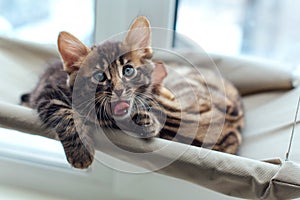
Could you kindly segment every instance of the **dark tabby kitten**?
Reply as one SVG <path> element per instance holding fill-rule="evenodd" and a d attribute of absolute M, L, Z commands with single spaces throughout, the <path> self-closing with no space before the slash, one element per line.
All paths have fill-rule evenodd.
<path fill-rule="evenodd" d="M 165 68 L 163 63 L 152 61 L 151 38 L 151 32 L 148 20 L 144 17 L 138 17 L 133 23 L 123 42 L 108 42 L 89 48 L 72 35 L 66 32 L 61 32 L 58 39 L 58 48 L 63 61 L 51 64 L 41 78 L 35 89 L 30 93 L 22 96 L 23 103 L 37 110 L 40 120 L 51 131 L 56 132 L 64 148 L 68 162 L 77 168 L 86 168 L 92 163 L 94 154 L 93 140 L 89 130 L 89 124 L 99 123 L 101 127 L 112 127 L 130 131 L 138 135 L 142 138 L 147 138 L 157 136 L 163 138 L 230 153 L 236 153 L 241 141 L 240 131 L 243 126 L 243 112 L 238 92 L 231 84 L 224 80 L 225 90 L 215 82 L 220 82 L 213 73 L 203 70 L 203 77 L 191 69 L 182 67 L 178 68 L 174 67 L 171 71 Z M 77 86 L 77 93 L 85 92 L 94 94 L 93 104 L 96 114 L 96 119 L 91 116 L 85 116 L 85 121 L 75 127 L 74 115 L 77 111 L 72 106 L 73 101 L 72 96 Z M 174 72 L 177 72 L 186 78 L 187 82 L 175 77 Z M 83 100 L 81 104 L 89 104 Z M 177 91 L 176 95 L 170 91 Z M 194 96 L 190 96 L 193 91 Z M 200 113 L 201 118 L 197 117 Z"/>

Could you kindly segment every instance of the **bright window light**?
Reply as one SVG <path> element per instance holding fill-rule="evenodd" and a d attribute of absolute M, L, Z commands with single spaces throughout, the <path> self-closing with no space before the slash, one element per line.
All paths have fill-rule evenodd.
<path fill-rule="evenodd" d="M 94 0 L 45 0 L 41 1 L 29 0 L 5 0 L 0 2 L 0 35 L 2 35 L 39 43 L 56 43 L 58 33 L 61 31 L 68 31 L 75 35 L 89 45 L 93 42 L 94 20 L 95 13 L 94 10 Z"/>
<path fill-rule="evenodd" d="M 177 31 L 193 40 L 206 51 L 212 53 L 219 53 L 229 55 L 249 55 L 291 64 L 295 66 L 299 65 L 300 57 L 300 28 L 296 25 L 300 23 L 300 16 L 299 11 L 300 1 L 294 1 L 290 0 L 282 1 L 260 1 L 238 0 L 179 0 L 177 19 Z"/>

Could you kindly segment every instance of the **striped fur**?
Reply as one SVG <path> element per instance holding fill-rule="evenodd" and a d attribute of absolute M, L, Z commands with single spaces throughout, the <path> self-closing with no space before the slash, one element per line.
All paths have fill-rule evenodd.
<path fill-rule="evenodd" d="M 139 16 L 131 26 L 124 42 L 108 42 L 88 48 L 72 35 L 65 32 L 60 33 L 58 44 L 62 60 L 49 65 L 36 87 L 30 94 L 23 95 L 23 103 L 37 110 L 40 119 L 50 132 L 57 135 L 63 146 L 69 163 L 78 168 L 86 168 L 92 163 L 94 155 L 93 128 L 97 123 L 102 127 L 123 129 L 141 138 L 159 137 L 180 142 L 208 148 L 229 153 L 236 153 L 241 142 L 241 130 L 243 126 L 243 110 L 238 92 L 230 83 L 223 79 L 224 85 L 215 84 L 221 82 L 211 71 L 202 70 L 202 77 L 188 67 L 172 67 L 172 71 L 164 68 L 164 63 L 151 61 L 152 51 L 150 47 L 151 34 L 148 19 Z M 189 81 L 185 82 L 175 76 L 176 72 L 184 76 Z M 144 31 L 135 31 L 142 27 Z"/>

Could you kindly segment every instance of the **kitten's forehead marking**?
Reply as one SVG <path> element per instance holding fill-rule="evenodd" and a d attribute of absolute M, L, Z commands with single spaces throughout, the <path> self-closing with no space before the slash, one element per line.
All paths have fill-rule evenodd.
<path fill-rule="evenodd" d="M 121 66 L 120 58 L 121 59 L 120 57 L 119 60 L 118 58 L 116 62 L 117 66 Z"/>
<path fill-rule="evenodd" d="M 102 65 L 103 63 L 102 69 L 105 70 L 109 67 L 109 64 L 105 58 L 102 59 Z"/>
<path fill-rule="evenodd" d="M 130 61 L 128 59 L 124 58 L 123 57 L 123 61 L 124 65 L 128 63 Z"/>
<path fill-rule="evenodd" d="M 98 69 L 102 69 L 102 68 L 99 63 L 97 64 L 96 65 L 97 70 Z"/>
<path fill-rule="evenodd" d="M 109 65 L 109 64 L 105 58 L 102 58 L 101 61 L 96 64 L 96 68 L 102 70 L 102 71 L 106 71 L 108 69 Z"/>
<path fill-rule="evenodd" d="M 122 78 L 123 74 L 123 66 L 122 65 L 118 65 L 118 73 L 120 78 Z"/>
<path fill-rule="evenodd" d="M 121 79 L 123 76 L 123 66 L 127 64 L 129 60 L 121 56 L 116 60 L 118 74 Z"/>
<path fill-rule="evenodd" d="M 106 70 L 108 69 L 108 65 L 106 68 L 107 63 L 106 61 L 103 67 L 99 65 L 101 64 L 97 63 L 99 64 L 96 64 L 96 68 L 101 70 L 104 71 L 105 71 L 106 76 L 108 80 L 111 80 L 111 75 L 109 71 L 110 70 Z"/>
<path fill-rule="evenodd" d="M 107 72 L 105 73 L 107 77 L 108 80 L 111 80 L 111 75 L 109 71 L 105 71 Z"/>

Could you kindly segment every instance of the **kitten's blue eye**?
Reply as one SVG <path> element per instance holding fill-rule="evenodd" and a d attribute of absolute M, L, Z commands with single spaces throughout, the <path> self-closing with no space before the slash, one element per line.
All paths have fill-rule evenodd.
<path fill-rule="evenodd" d="M 131 77 L 135 74 L 135 70 L 132 65 L 125 65 L 123 68 L 123 75 L 127 77 Z"/>
<path fill-rule="evenodd" d="M 104 72 L 98 72 L 93 75 L 94 79 L 98 82 L 102 82 L 106 80 L 106 76 Z"/>

